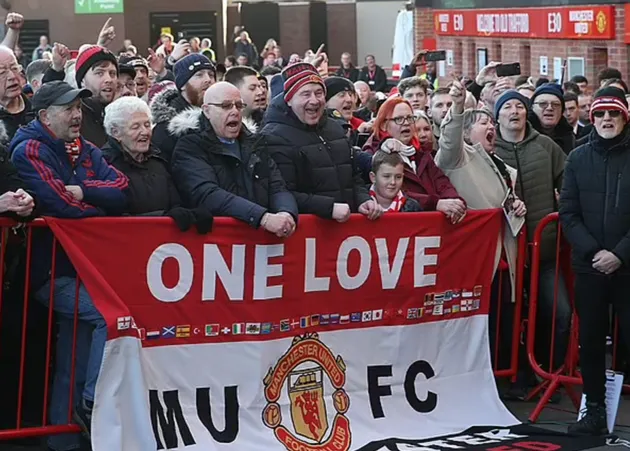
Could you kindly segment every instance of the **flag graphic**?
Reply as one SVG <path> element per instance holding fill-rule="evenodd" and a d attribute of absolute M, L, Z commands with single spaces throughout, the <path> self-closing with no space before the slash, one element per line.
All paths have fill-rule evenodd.
<path fill-rule="evenodd" d="M 117 320 L 117 329 L 120 330 L 127 330 L 131 328 L 132 318 L 131 316 L 126 316 L 124 317 L 118 317 Z"/>
<path fill-rule="evenodd" d="M 320 323 L 320 315 L 318 314 L 313 314 L 315 315 L 311 315 L 311 317 L 310 321 L 312 326 L 318 326 Z"/>
<path fill-rule="evenodd" d="M 340 324 L 346 324 L 350 322 L 350 315 L 341 315 L 339 320 Z"/>
<path fill-rule="evenodd" d="M 383 319 L 383 309 L 372 310 L 372 320 L 374 321 L 378 321 Z"/>
<path fill-rule="evenodd" d="M 232 334 L 235 335 L 243 334 L 244 330 L 244 323 L 234 323 L 232 327 Z"/>
<path fill-rule="evenodd" d="M 256 335 L 260 334 L 261 330 L 261 323 L 247 323 L 246 328 L 246 332 L 244 332 L 248 335 Z"/>
<path fill-rule="evenodd" d="M 364 311 L 362 314 L 362 320 L 363 322 L 367 322 L 372 321 L 372 311 Z"/>
<path fill-rule="evenodd" d="M 206 324 L 205 327 L 205 336 L 219 336 L 220 326 L 219 324 Z"/>
<path fill-rule="evenodd" d="M 162 337 L 165 338 L 173 338 L 176 336 L 175 327 L 176 326 L 168 326 L 162 328 Z"/>
<path fill-rule="evenodd" d="M 303 328 L 308 328 L 310 325 L 310 317 L 301 317 L 300 322 L 300 327 Z"/>
<path fill-rule="evenodd" d="M 148 331 L 146 334 L 147 340 L 156 339 L 160 337 L 160 331 L 158 330 L 154 330 L 152 331 Z"/>
<path fill-rule="evenodd" d="M 179 338 L 186 338 L 190 337 L 191 329 L 190 325 L 180 325 L 176 327 L 176 337 Z"/>

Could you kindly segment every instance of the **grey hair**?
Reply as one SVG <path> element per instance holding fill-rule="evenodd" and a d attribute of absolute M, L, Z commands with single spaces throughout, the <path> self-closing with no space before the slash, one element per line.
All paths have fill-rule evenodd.
<path fill-rule="evenodd" d="M 466 109 L 463 114 L 463 131 L 464 141 L 468 144 L 472 144 L 469 139 L 470 131 L 472 127 L 481 117 L 486 116 L 494 123 L 494 119 L 489 111 L 485 109 Z"/>
<path fill-rule="evenodd" d="M 417 122 L 421 119 L 425 120 L 430 126 L 432 123 L 427 114 L 423 111 L 419 110 L 416 110 L 413 112 L 415 117 L 415 122 Z"/>
<path fill-rule="evenodd" d="M 105 108 L 104 127 L 107 135 L 112 135 L 114 129 L 122 130 L 133 114 L 138 113 L 145 113 L 150 121 L 151 119 L 151 112 L 149 107 L 144 101 L 137 97 L 125 96 L 127 97 L 121 97 L 110 104 Z"/>

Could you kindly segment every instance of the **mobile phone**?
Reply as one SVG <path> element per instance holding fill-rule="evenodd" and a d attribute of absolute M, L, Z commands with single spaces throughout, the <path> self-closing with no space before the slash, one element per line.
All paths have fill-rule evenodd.
<path fill-rule="evenodd" d="M 446 53 L 445 49 L 440 51 L 435 51 L 427 52 L 424 57 L 425 62 L 445 61 L 446 59 Z"/>
<path fill-rule="evenodd" d="M 521 74 L 521 70 L 520 63 L 516 62 L 517 63 L 505 64 L 501 64 L 496 67 L 496 72 L 498 77 L 503 77 L 519 75 Z"/>

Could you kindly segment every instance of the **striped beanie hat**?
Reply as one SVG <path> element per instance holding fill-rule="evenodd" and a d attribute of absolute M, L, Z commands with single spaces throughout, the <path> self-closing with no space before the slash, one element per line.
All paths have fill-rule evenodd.
<path fill-rule="evenodd" d="M 624 91 L 618 88 L 611 86 L 598 90 L 595 94 L 594 100 L 591 106 L 590 117 L 591 122 L 595 121 L 593 113 L 600 110 L 614 110 L 621 111 L 627 123 L 629 119 L 628 103 L 626 99 Z"/>
<path fill-rule="evenodd" d="M 115 56 L 106 48 L 96 45 L 91 45 L 82 50 L 77 57 L 75 65 L 77 86 L 80 88 L 83 80 L 89 69 L 98 63 L 105 61 L 113 63 L 118 72 L 118 62 Z"/>
<path fill-rule="evenodd" d="M 295 94 L 304 86 L 311 83 L 320 84 L 326 93 L 326 85 L 314 66 L 308 63 L 296 63 L 285 68 L 282 72 L 282 77 L 284 85 L 284 98 L 286 102 L 290 101 Z"/>

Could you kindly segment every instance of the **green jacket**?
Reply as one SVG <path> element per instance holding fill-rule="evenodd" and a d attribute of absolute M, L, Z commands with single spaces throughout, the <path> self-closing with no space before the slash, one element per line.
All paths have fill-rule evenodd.
<path fill-rule="evenodd" d="M 566 156 L 563 151 L 552 139 L 537 132 L 528 122 L 525 137 L 520 143 L 511 143 L 503 140 L 499 127 L 495 147 L 496 154 L 508 165 L 516 169 L 518 173 L 516 185 L 517 196 L 524 201 L 527 207 L 526 224 L 529 242 L 533 240 L 535 230 L 538 224 L 544 217 L 558 209 L 554 190 L 561 190 Z M 556 237 L 555 226 L 550 225 L 543 234 L 541 250 L 541 260 L 546 261 L 553 260 L 555 255 Z"/>

